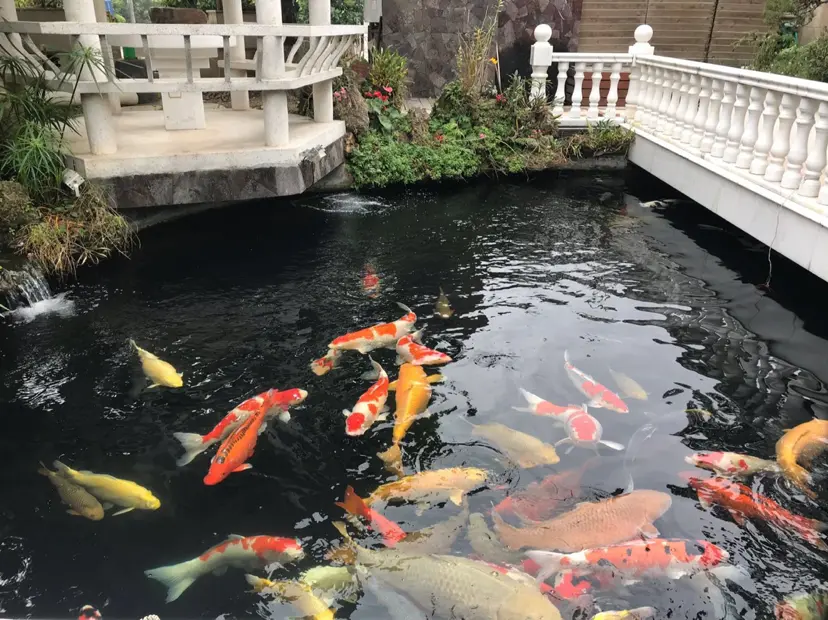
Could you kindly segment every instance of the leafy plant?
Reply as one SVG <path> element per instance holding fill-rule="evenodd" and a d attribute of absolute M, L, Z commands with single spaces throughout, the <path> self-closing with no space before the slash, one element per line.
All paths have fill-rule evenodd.
<path fill-rule="evenodd" d="M 574 134 L 562 143 L 563 155 L 572 158 L 595 157 L 610 155 L 626 154 L 633 142 L 635 136 L 634 132 L 607 120 L 602 120 L 596 123 L 588 125 L 586 132 Z"/>
<path fill-rule="evenodd" d="M 503 8 L 503 0 L 498 0 L 493 13 L 487 12 L 480 27 L 475 28 L 471 34 L 461 35 L 457 59 L 457 73 L 458 79 L 464 91 L 470 94 L 479 93 L 486 82 L 486 76 L 491 64 L 497 65 L 497 61 L 492 54 L 492 45 L 497 29 L 497 16 Z"/>
<path fill-rule="evenodd" d="M 363 24 L 363 0 L 331 0 L 331 20 L 333 24 Z M 308 0 L 296 0 L 296 14 L 298 23 L 308 23 L 309 19 L 309 4 Z"/>
<path fill-rule="evenodd" d="M 394 50 L 387 48 L 382 49 L 375 49 L 371 52 L 368 79 L 368 84 L 372 90 L 382 90 L 389 94 L 390 99 L 397 108 L 402 107 L 408 91 L 408 63 L 406 58 Z"/>
<path fill-rule="evenodd" d="M 402 132 L 410 131 L 410 124 L 398 108 L 391 104 L 390 98 L 391 92 L 390 87 L 383 87 L 383 89 L 365 93 L 365 99 L 370 114 L 372 114 L 383 131 L 387 133 Z"/>

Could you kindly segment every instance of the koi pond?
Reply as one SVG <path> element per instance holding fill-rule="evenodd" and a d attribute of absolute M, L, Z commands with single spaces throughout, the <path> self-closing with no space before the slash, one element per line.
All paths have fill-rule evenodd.
<path fill-rule="evenodd" d="M 87 270 L 41 313 L 11 314 L 1 326 L 0 617 L 75 618 L 84 604 L 96 607 L 104 618 L 331 618 L 372 619 L 453 618 L 505 620 L 590 617 L 602 611 L 638 609 L 640 618 L 803 618 L 823 595 L 828 553 L 821 522 L 828 520 L 823 426 L 803 427 L 807 450 L 791 435 L 800 425 L 828 418 L 825 284 L 774 256 L 769 287 L 767 250 L 690 203 L 646 204 L 666 191 L 610 174 L 591 173 L 532 182 L 511 181 L 379 195 L 346 194 L 227 207 L 145 230 L 133 257 Z M 217 432 L 216 443 L 179 467 L 188 433 L 205 436 L 234 408 L 244 404 L 245 423 Z M 393 486 L 392 431 L 403 409 L 413 417 L 398 444 L 406 484 Z M 382 415 L 388 381 L 368 375 L 374 359 L 393 383 Z M 127 502 L 132 482 L 153 500 Z M 149 386 L 179 372 L 183 387 Z M 268 394 L 297 389 L 279 408 Z M 392 324 L 353 337 L 334 339 L 382 323 Z M 410 363 L 410 377 L 401 374 L 397 353 Z M 82 500 L 99 512 L 80 516 Z M 779 606 L 797 592 L 809 598 Z M 541 595 L 535 577 L 549 575 Z"/>

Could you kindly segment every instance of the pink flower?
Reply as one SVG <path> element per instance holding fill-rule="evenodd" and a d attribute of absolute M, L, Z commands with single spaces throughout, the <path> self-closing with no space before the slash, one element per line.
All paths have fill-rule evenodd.
<path fill-rule="evenodd" d="M 380 91 L 379 90 L 375 90 L 373 94 L 374 97 L 378 97 L 378 98 L 382 96 Z"/>
<path fill-rule="evenodd" d="M 506 101 L 506 97 L 502 94 L 500 93 L 496 95 L 496 100 L 498 103 L 502 103 Z"/>
<path fill-rule="evenodd" d="M 393 88 L 389 86 L 386 86 L 382 88 L 386 93 L 390 93 L 389 94 L 393 92 Z"/>
<path fill-rule="evenodd" d="M 383 102 L 386 102 L 388 100 L 388 96 L 384 95 L 381 95 L 380 98 Z"/>
<path fill-rule="evenodd" d="M 435 136 L 435 140 L 439 142 L 443 142 L 444 138 L 444 136 L 440 134 L 436 134 Z"/>
<path fill-rule="evenodd" d="M 373 97 L 373 93 L 369 92 L 365 92 L 367 93 L 364 93 L 364 97 L 367 98 L 371 98 Z"/>
<path fill-rule="evenodd" d="M 485 139 L 486 135 L 485 134 L 481 132 L 479 135 L 480 140 L 481 139 Z"/>

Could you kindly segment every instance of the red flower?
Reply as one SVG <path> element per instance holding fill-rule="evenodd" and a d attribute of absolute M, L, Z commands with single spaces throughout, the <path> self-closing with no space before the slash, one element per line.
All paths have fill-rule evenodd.
<path fill-rule="evenodd" d="M 502 103 L 506 101 L 506 97 L 502 94 L 500 93 L 496 95 L 496 100 L 498 103 Z"/>
<path fill-rule="evenodd" d="M 439 142 L 443 142 L 444 138 L 445 137 L 441 134 L 436 134 L 435 136 L 435 140 Z"/>
<path fill-rule="evenodd" d="M 480 140 L 481 139 L 485 139 L 486 135 L 485 134 L 481 132 L 479 135 Z"/>
<path fill-rule="evenodd" d="M 380 98 L 383 102 L 387 102 L 388 98 L 389 97 L 385 95 L 381 95 Z"/>
<path fill-rule="evenodd" d="M 389 86 L 386 86 L 382 88 L 386 93 L 390 93 L 389 94 L 393 92 L 393 88 Z"/>
<path fill-rule="evenodd" d="M 380 91 L 379 90 L 375 90 L 373 94 L 374 97 L 380 97 L 382 96 Z"/>
<path fill-rule="evenodd" d="M 364 93 L 364 97 L 367 98 L 372 98 L 374 96 L 373 93 L 369 92 L 365 92 L 367 93 Z"/>

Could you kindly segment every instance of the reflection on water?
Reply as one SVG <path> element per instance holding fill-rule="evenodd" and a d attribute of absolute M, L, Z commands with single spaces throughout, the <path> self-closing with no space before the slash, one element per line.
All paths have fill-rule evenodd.
<path fill-rule="evenodd" d="M 435 385 L 429 417 L 416 421 L 404 439 L 406 473 L 448 467 L 484 467 L 493 473 L 493 484 L 469 498 L 472 513 L 486 513 L 507 495 L 551 474 L 581 468 L 595 453 L 576 448 L 556 465 L 520 470 L 472 432 L 472 425 L 497 422 L 555 444 L 565 432 L 549 420 L 511 410 L 524 404 L 519 387 L 560 405 L 585 402 L 563 370 L 564 349 L 581 370 L 613 388 L 609 368 L 633 378 L 650 394 L 647 401 L 630 400 L 628 415 L 591 407 L 607 438 L 629 445 L 629 453 L 602 450 L 597 464 L 584 467 L 580 495 L 584 502 L 635 488 L 670 492 L 673 507 L 655 523 L 664 537 L 710 540 L 730 553 L 732 562 L 750 571 L 748 579 L 712 585 L 699 579 L 645 582 L 595 595 L 600 609 L 653 606 L 672 617 L 772 617 L 773 601 L 790 592 L 812 588 L 825 576 L 825 555 L 785 530 L 753 520 L 741 527 L 720 509 L 704 510 L 680 473 L 690 468 L 683 459 L 694 450 L 730 450 L 770 459 L 785 428 L 825 415 L 827 367 L 819 323 L 804 325 L 779 296 L 767 296 L 741 279 L 714 251 L 734 242 L 718 221 L 673 205 L 644 208 L 618 178 L 577 177 L 544 184 L 482 184 L 437 192 L 417 191 L 382 197 L 339 195 L 210 212 L 146 232 L 136 257 L 85 272 L 71 292 L 72 310 L 4 326 L 0 341 L 4 427 L 0 447 L 6 457 L 0 487 L 4 498 L 0 534 L 0 609 L 5 613 L 64 618 L 86 602 L 99 605 L 105 617 L 253 615 L 280 618 L 296 614 L 289 608 L 262 603 L 235 568 L 222 577 L 204 576 L 177 601 L 165 607 L 163 588 L 142 571 L 191 558 L 232 534 L 298 536 L 308 557 L 272 577 L 286 580 L 320 562 L 339 536 L 330 523 L 344 516 L 335 505 L 349 484 L 363 497 L 389 478 L 376 454 L 389 446 L 392 421 L 378 423 L 362 438 L 345 437 L 343 415 L 366 388 L 367 358 L 347 353 L 340 368 L 318 378 L 307 367 L 337 334 L 399 317 L 398 300 L 417 311 L 427 345 L 453 356 L 446 383 Z M 207 455 L 180 469 L 174 464 L 181 450 L 172 432 L 207 432 L 233 406 L 268 387 L 303 387 L 310 395 L 288 424 L 273 424 L 260 439 L 250 471 L 232 475 L 216 488 L 203 485 Z M 124 477 L 151 488 L 162 508 L 91 522 L 67 515 L 47 481 L 36 474 L 37 463 L 58 458 L 78 468 Z M 182 390 L 148 390 L 126 341 L 132 337 L 185 373 Z M 825 495 L 814 503 L 773 475 L 753 478 L 752 487 L 797 514 L 826 520 Z M 409 531 L 440 523 L 457 512 L 451 504 L 421 512 L 413 505 L 388 507 L 383 513 Z M 357 604 L 345 603 L 336 618 L 386 619 L 380 596 L 366 594 Z M 362 289 L 365 263 L 371 263 L 382 283 L 375 299 Z M 446 321 L 432 314 L 441 286 L 457 313 Z M 394 351 L 379 350 L 373 356 L 394 376 Z M 452 546 L 456 556 L 472 553 L 462 535 Z M 599 205 L 598 196 L 609 190 L 614 199 Z"/>

